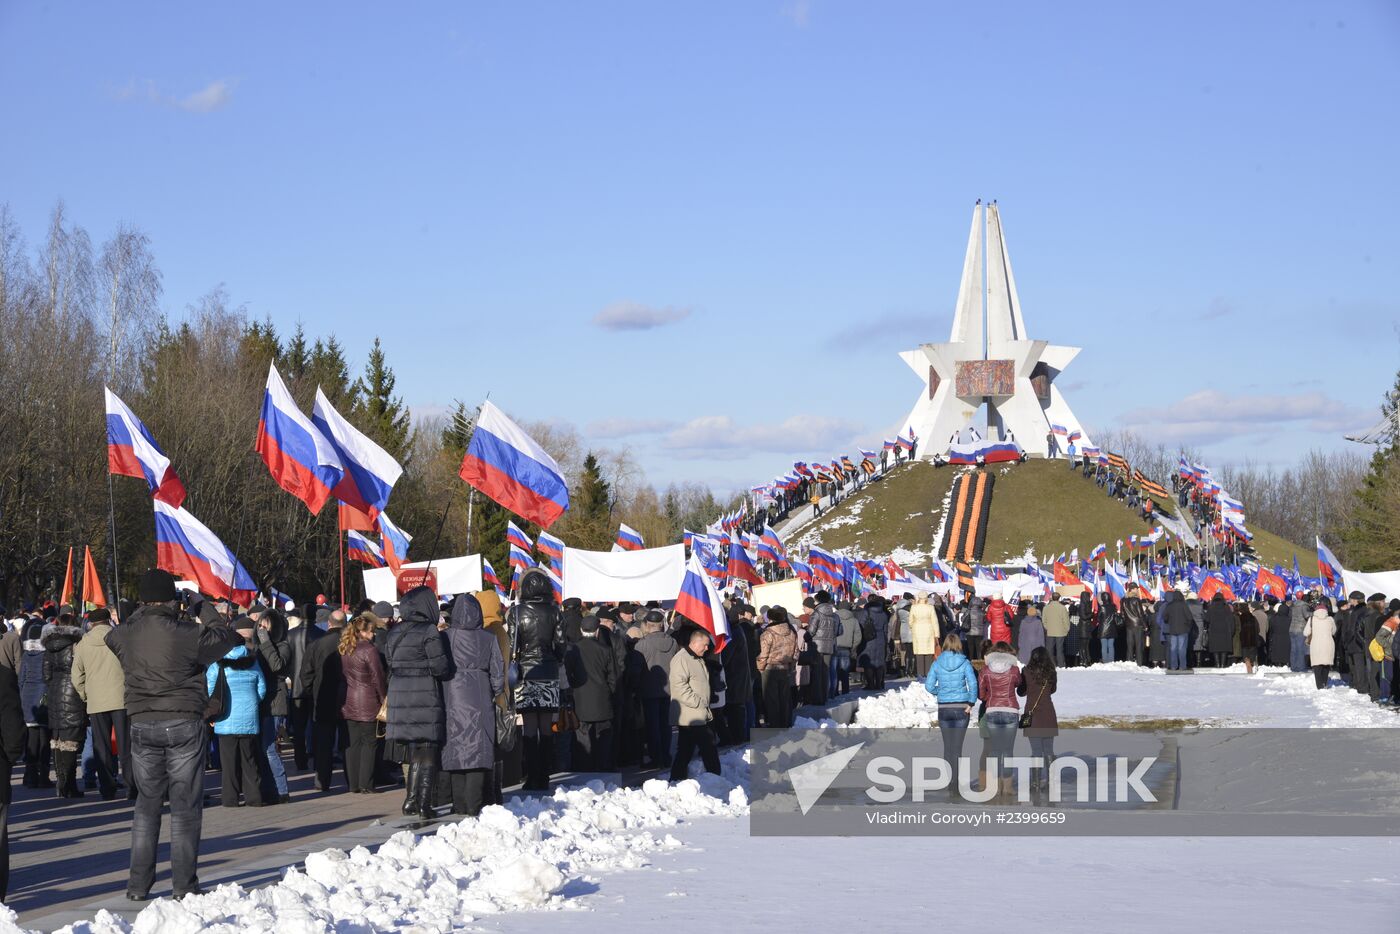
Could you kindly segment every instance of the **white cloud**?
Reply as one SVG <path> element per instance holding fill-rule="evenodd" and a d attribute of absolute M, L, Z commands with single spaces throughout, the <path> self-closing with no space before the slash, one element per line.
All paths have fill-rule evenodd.
<path fill-rule="evenodd" d="M 844 419 L 807 415 L 794 416 L 776 424 L 739 425 L 726 415 L 709 415 L 695 418 L 669 432 L 662 441 L 662 447 L 675 452 L 680 456 L 737 457 L 752 453 L 779 453 L 800 458 L 825 457 L 843 453 L 842 448 L 853 448 L 854 441 L 864 428 L 861 423 Z"/>
<path fill-rule="evenodd" d="M 1213 390 L 1202 390 L 1162 407 L 1141 408 L 1124 413 L 1120 419 L 1126 427 L 1165 442 L 1204 444 L 1244 436 L 1271 435 L 1279 431 L 1302 430 L 1340 436 L 1364 424 L 1373 415 L 1370 410 L 1349 405 L 1319 392 L 1288 394 L 1234 394 Z"/>
<path fill-rule="evenodd" d="M 811 11 L 811 0 L 791 0 L 781 7 L 781 14 L 799 28 L 806 28 L 809 23 Z"/>
<path fill-rule="evenodd" d="M 678 426 L 674 420 L 655 419 L 608 418 L 589 422 L 584 434 L 593 439 L 600 440 L 617 439 L 636 435 L 657 434 L 671 430 Z"/>
<path fill-rule="evenodd" d="M 231 100 L 235 83 L 233 79 L 216 79 L 194 92 L 181 96 L 170 95 L 161 91 L 153 80 L 142 81 L 133 80 L 115 92 L 115 98 L 122 101 L 143 100 L 156 105 L 201 114 L 214 112 L 226 106 Z"/>
<path fill-rule="evenodd" d="M 856 323 L 833 333 L 825 342 L 828 349 L 841 351 L 877 347 L 882 350 L 903 350 L 921 343 L 943 340 L 949 329 L 949 319 L 935 315 L 901 312 L 887 312 L 876 317 L 863 319 Z"/>
<path fill-rule="evenodd" d="M 692 313 L 689 307 L 655 307 L 627 301 L 610 304 L 597 313 L 593 319 L 595 325 L 604 329 L 614 331 L 647 330 L 678 322 L 688 317 Z"/>

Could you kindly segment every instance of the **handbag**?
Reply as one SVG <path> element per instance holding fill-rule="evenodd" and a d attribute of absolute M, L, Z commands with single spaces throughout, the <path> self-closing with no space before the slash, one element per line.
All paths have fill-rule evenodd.
<path fill-rule="evenodd" d="M 561 706 L 557 712 L 554 721 L 551 726 L 551 732 L 557 734 L 572 732 L 579 728 L 580 722 L 573 707 Z"/>
<path fill-rule="evenodd" d="M 1033 705 L 1029 708 L 1020 716 L 1019 725 L 1021 729 L 1026 729 L 1031 726 L 1033 715 L 1045 693 L 1045 685 L 1042 683 L 1041 688 Z"/>
<path fill-rule="evenodd" d="M 492 705 L 494 709 L 496 745 L 500 752 L 509 753 L 513 751 L 519 740 L 521 733 L 513 703 L 508 703 L 506 707 L 496 704 Z"/>

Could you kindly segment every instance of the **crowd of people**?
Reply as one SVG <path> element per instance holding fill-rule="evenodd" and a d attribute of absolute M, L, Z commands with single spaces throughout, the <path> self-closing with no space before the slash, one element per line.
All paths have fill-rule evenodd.
<path fill-rule="evenodd" d="M 1054 727 L 1055 670 L 1118 661 L 1168 668 L 1268 664 L 1313 671 L 1321 689 L 1335 670 L 1352 689 L 1390 705 L 1400 601 L 1353 593 L 1341 606 L 1316 593 L 1246 603 L 1174 589 L 1155 602 L 1132 586 L 1120 601 L 1107 594 L 1018 601 L 905 593 L 890 599 L 874 592 L 851 600 L 821 590 L 791 609 L 726 598 L 728 637 L 723 639 L 659 604 L 558 602 L 547 574 L 532 568 L 508 608 L 494 590 L 461 595 L 446 603 L 422 586 L 403 595 L 397 604 L 364 602 L 350 612 L 318 602 L 287 613 L 259 602 L 242 608 L 177 590 L 170 574 L 153 570 L 140 578 L 140 603 L 85 613 L 52 603 L 12 621 L 0 644 L 0 752 L 24 767 L 23 784 L 72 799 L 96 793 L 133 800 L 130 898 L 149 897 L 163 805 L 170 802 L 173 882 L 176 895 L 200 890 L 195 867 L 208 768 L 220 771 L 219 805 L 256 808 L 288 803 L 288 769 L 313 773 L 316 792 L 368 794 L 403 786 L 402 813 L 428 820 L 442 811 L 473 816 L 518 780 L 523 791 L 548 790 L 553 774 L 653 769 L 683 780 L 694 757 L 717 774 L 720 748 L 746 743 L 754 727 L 790 728 L 799 703 L 824 704 L 857 688 L 880 691 L 890 676 L 918 677 L 937 698 L 945 745 L 959 749 L 975 702 L 991 755 L 1014 738 L 1022 713 L 1015 696 L 1029 696 L 1027 733 L 1047 755 Z"/>

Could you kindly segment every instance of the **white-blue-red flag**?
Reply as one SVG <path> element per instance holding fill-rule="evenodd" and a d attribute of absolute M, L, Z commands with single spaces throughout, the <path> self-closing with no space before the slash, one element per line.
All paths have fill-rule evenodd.
<path fill-rule="evenodd" d="M 1341 596 L 1345 590 L 1344 573 L 1343 567 L 1318 536 L 1316 542 L 1318 561 L 1319 573 L 1331 596 Z"/>
<path fill-rule="evenodd" d="M 752 584 L 761 584 L 765 581 L 756 569 L 748 552 L 741 541 L 736 538 L 730 544 L 728 554 L 727 574 L 730 580 L 742 580 Z"/>
<path fill-rule="evenodd" d="M 624 551 L 639 551 L 645 548 L 643 537 L 635 530 L 625 524 L 620 524 L 615 543 L 617 548 Z"/>
<path fill-rule="evenodd" d="M 513 521 L 508 520 L 507 535 L 506 534 L 507 542 L 526 551 L 532 550 L 533 544 L 530 539 L 523 530 L 518 527 Z"/>
<path fill-rule="evenodd" d="M 722 650 L 729 636 L 726 612 L 719 594 L 710 581 L 697 556 L 693 554 L 687 561 L 686 571 L 674 608 L 676 613 L 690 620 L 710 633 L 717 651 Z"/>
<path fill-rule="evenodd" d="M 569 506 L 569 494 L 562 470 L 552 457 L 492 403 L 486 400 L 483 404 L 459 472 L 462 479 L 507 509 L 544 528 L 550 527 Z"/>
<path fill-rule="evenodd" d="M 515 545 L 510 545 L 508 555 L 509 564 L 516 569 L 523 570 L 535 567 L 535 562 L 528 552 Z"/>
<path fill-rule="evenodd" d="M 331 493 L 337 498 L 372 515 L 384 509 L 393 487 L 402 473 L 402 466 L 389 454 L 340 415 L 318 386 L 312 413 L 312 422 L 332 445 L 345 472 Z"/>
<path fill-rule="evenodd" d="M 562 540 L 542 530 L 537 537 L 535 547 L 536 551 L 554 561 L 562 561 L 565 544 Z"/>
<path fill-rule="evenodd" d="M 318 514 L 344 476 L 344 469 L 336 449 L 317 426 L 299 410 L 274 365 L 269 370 L 255 448 L 277 484 L 305 504 L 313 514 Z"/>
<path fill-rule="evenodd" d="M 360 531 L 347 531 L 347 544 L 346 557 L 359 562 L 373 568 L 381 568 L 386 566 L 386 561 L 384 555 L 379 546 Z"/>
<path fill-rule="evenodd" d="M 483 583 L 495 589 L 498 593 L 502 592 L 502 585 L 500 580 L 489 561 L 483 557 L 482 562 L 482 567 Z"/>
<path fill-rule="evenodd" d="M 250 605 L 256 599 L 257 589 L 252 577 L 220 539 L 186 510 L 156 499 L 154 505 L 157 554 L 157 566 L 181 578 L 194 581 L 201 592 L 216 598 L 228 599 L 241 606 Z"/>
<path fill-rule="evenodd" d="M 385 513 L 380 513 L 376 520 L 383 540 L 383 555 L 390 568 L 397 574 L 406 558 L 409 546 L 412 540 L 412 536 L 392 522 Z"/>
<path fill-rule="evenodd" d="M 178 508 L 182 505 L 186 494 L 184 486 L 165 455 L 146 427 L 125 404 L 109 389 L 105 389 L 109 471 L 113 474 L 145 479 L 154 498 Z"/>

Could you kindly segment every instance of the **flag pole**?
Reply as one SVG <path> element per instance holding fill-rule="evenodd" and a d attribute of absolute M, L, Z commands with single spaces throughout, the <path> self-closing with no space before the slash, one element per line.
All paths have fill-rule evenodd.
<path fill-rule="evenodd" d="M 109 525 L 112 547 L 111 552 L 112 590 L 112 599 L 118 608 L 120 607 L 120 594 L 117 552 L 117 538 L 115 524 L 114 492 L 112 476 L 109 464 L 108 478 L 109 496 Z"/>
<path fill-rule="evenodd" d="M 339 594 L 342 611 L 346 608 L 345 591 L 344 535 L 344 531 L 340 529 L 339 522 L 337 519 L 337 539 L 339 562 Z"/>

